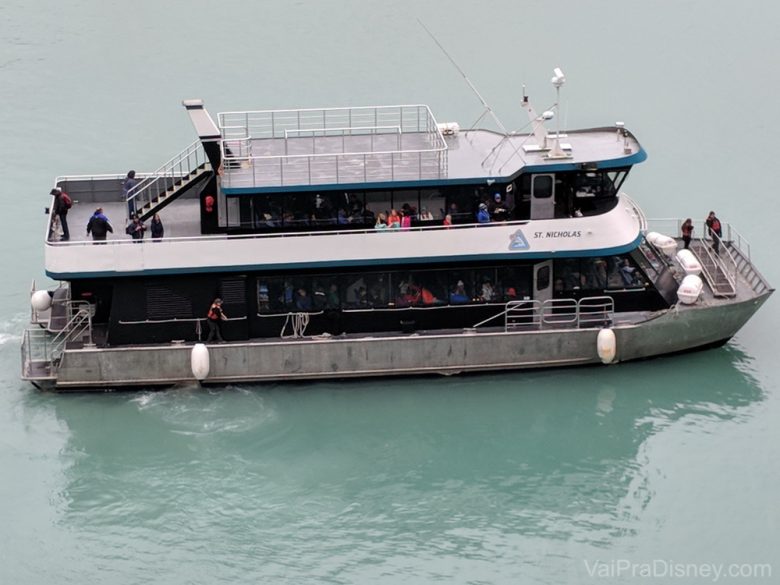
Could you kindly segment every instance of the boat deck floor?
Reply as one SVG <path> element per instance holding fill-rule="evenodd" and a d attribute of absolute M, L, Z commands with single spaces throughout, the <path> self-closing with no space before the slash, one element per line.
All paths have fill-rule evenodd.
<path fill-rule="evenodd" d="M 126 234 L 125 229 L 128 224 L 128 208 L 126 203 L 118 201 L 109 203 L 91 203 L 83 202 L 75 203 L 68 213 L 67 218 L 71 242 L 92 242 L 91 236 L 86 235 L 86 225 L 98 206 L 102 207 L 112 226 L 114 233 L 108 233 L 107 240 L 131 240 L 130 236 Z M 159 214 L 165 229 L 165 237 L 201 237 L 199 200 L 195 199 L 181 199 L 164 209 Z M 144 240 L 151 241 L 148 220 L 146 224 L 147 230 Z"/>

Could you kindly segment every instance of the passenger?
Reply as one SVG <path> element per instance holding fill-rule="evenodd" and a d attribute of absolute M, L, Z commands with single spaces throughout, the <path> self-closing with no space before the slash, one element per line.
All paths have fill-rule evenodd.
<path fill-rule="evenodd" d="M 722 229 L 720 220 L 716 216 L 714 211 L 711 211 L 705 221 L 709 235 L 711 236 L 713 241 L 712 248 L 716 254 L 719 254 L 720 243 L 722 235 Z"/>
<path fill-rule="evenodd" d="M 296 308 L 301 311 L 310 311 L 312 308 L 312 299 L 307 295 L 307 291 L 303 288 L 299 288 L 296 295 L 295 304 Z"/>
<path fill-rule="evenodd" d="M 313 302 L 315 309 L 323 309 L 326 305 L 326 294 L 324 288 L 320 285 L 316 285 L 314 289 L 313 298 L 314 296 Z"/>
<path fill-rule="evenodd" d="M 294 302 L 294 289 L 290 281 L 285 281 L 282 296 L 280 300 L 282 301 L 286 308 L 291 309 Z"/>
<path fill-rule="evenodd" d="M 509 301 L 518 299 L 517 298 L 516 288 L 510 286 L 505 289 L 505 300 Z"/>
<path fill-rule="evenodd" d="M 446 214 L 443 221 L 442 225 L 446 227 L 448 230 L 452 225 L 452 215 L 450 214 Z"/>
<path fill-rule="evenodd" d="M 411 228 L 411 222 L 412 216 L 411 212 L 401 212 L 401 221 L 400 226 L 402 230 L 407 230 Z"/>
<path fill-rule="evenodd" d="M 470 299 L 466 292 L 464 283 L 462 280 L 458 280 L 454 289 L 450 294 L 450 303 L 459 304 L 467 303 Z"/>
<path fill-rule="evenodd" d="M 388 229 L 388 227 L 385 214 L 380 212 L 377 218 L 376 225 L 375 223 L 374 229 L 379 230 L 384 230 Z"/>
<path fill-rule="evenodd" d="M 363 286 L 359 288 L 357 296 L 357 305 L 360 307 L 367 307 L 371 306 L 370 300 L 369 300 L 366 288 L 367 287 Z"/>
<path fill-rule="evenodd" d="M 508 215 L 508 211 L 505 206 L 499 193 L 495 193 L 493 201 L 489 207 L 489 211 L 492 221 L 497 222 L 503 222 L 507 220 Z"/>
<path fill-rule="evenodd" d="M 137 215 L 133 215 L 126 229 L 126 233 L 133 239 L 134 243 L 141 243 L 146 227 Z"/>
<path fill-rule="evenodd" d="M 684 249 L 689 249 L 690 244 L 692 237 L 692 233 L 694 229 L 691 218 L 687 218 L 684 222 L 681 227 L 681 233 L 684 244 Z"/>
<path fill-rule="evenodd" d="M 210 343 L 214 338 L 216 336 L 218 342 L 221 343 L 225 342 L 221 332 L 221 320 L 227 320 L 227 317 L 222 310 L 222 300 L 219 298 L 215 298 L 207 314 L 207 324 L 209 328 L 209 333 L 205 343 Z"/>
<path fill-rule="evenodd" d="M 401 217 L 395 209 L 391 209 L 390 214 L 387 219 L 387 225 L 388 229 L 400 229 L 401 225 Z"/>
<path fill-rule="evenodd" d="M 345 225 L 349 223 L 349 219 L 347 216 L 345 209 L 341 208 L 339 208 L 337 214 L 337 224 L 341 225 Z"/>
<path fill-rule="evenodd" d="M 124 199 L 127 201 L 128 207 L 128 218 L 131 218 L 136 212 L 135 198 L 131 198 L 135 194 L 134 189 L 138 184 L 138 182 L 135 178 L 136 173 L 134 170 L 130 170 L 122 184 L 122 190 Z"/>
<path fill-rule="evenodd" d="M 86 228 L 87 236 L 92 235 L 93 240 L 99 243 L 103 243 L 106 239 L 108 231 L 113 233 L 113 229 L 108 219 L 103 212 L 103 208 L 100 207 L 95 210 L 88 223 Z"/>
<path fill-rule="evenodd" d="M 59 188 L 55 188 L 49 193 L 55 197 L 52 211 L 52 215 L 58 218 L 63 232 L 60 241 L 69 241 L 69 231 L 67 221 L 67 214 L 72 202 L 69 196 Z"/>
<path fill-rule="evenodd" d="M 626 258 L 623 260 L 623 264 L 620 268 L 620 273 L 624 283 L 627 286 L 634 286 L 637 284 L 636 279 L 636 268 L 631 265 L 629 260 L 630 259 Z"/>
<path fill-rule="evenodd" d="M 481 299 L 486 302 L 489 302 L 495 300 L 495 291 L 490 281 L 489 280 L 485 280 L 482 285 L 481 295 Z"/>
<path fill-rule="evenodd" d="M 423 305 L 428 305 L 441 304 L 441 302 L 427 287 L 422 287 L 421 292 L 421 297 Z"/>
<path fill-rule="evenodd" d="M 330 285 L 326 300 L 327 304 L 327 307 L 333 309 L 338 307 L 340 303 L 339 302 L 338 286 L 334 283 Z"/>
<path fill-rule="evenodd" d="M 432 213 L 425 207 L 423 207 L 419 217 L 420 221 L 432 221 L 434 218 Z"/>
<path fill-rule="evenodd" d="M 164 234 L 164 227 L 162 222 L 159 216 L 159 214 L 155 213 L 150 224 L 151 230 L 151 234 L 153 241 L 159 241 L 163 238 Z"/>
<path fill-rule="evenodd" d="M 421 291 L 417 285 L 410 283 L 406 288 L 405 293 L 403 296 L 403 301 L 405 305 L 411 306 L 416 305 L 420 301 L 421 295 Z"/>
<path fill-rule="evenodd" d="M 476 218 L 479 224 L 487 224 L 491 222 L 490 217 L 486 203 L 480 203 L 478 212 Z"/>

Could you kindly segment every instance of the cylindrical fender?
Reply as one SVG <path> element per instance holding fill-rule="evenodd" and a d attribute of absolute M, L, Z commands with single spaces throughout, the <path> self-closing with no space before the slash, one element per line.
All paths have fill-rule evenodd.
<path fill-rule="evenodd" d="M 604 364 L 610 364 L 615 360 L 616 354 L 616 338 L 612 329 L 604 328 L 599 331 L 597 338 L 597 352 L 599 357 Z"/>
<path fill-rule="evenodd" d="M 201 343 L 198 343 L 193 346 L 191 353 L 191 367 L 193 375 L 197 380 L 202 381 L 209 375 L 210 363 L 209 351 L 205 344 Z"/>

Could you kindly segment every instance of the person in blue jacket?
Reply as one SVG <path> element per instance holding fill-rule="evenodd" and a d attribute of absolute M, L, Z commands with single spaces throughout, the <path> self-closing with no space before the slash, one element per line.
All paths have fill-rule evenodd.
<path fill-rule="evenodd" d="M 479 211 L 477 213 L 477 219 L 478 223 L 483 224 L 490 223 L 491 220 L 487 205 L 484 203 L 480 203 L 479 207 Z"/>

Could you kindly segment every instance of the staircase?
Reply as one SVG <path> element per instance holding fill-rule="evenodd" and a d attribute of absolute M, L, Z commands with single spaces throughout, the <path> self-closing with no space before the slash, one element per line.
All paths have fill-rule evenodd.
<path fill-rule="evenodd" d="M 63 352 L 67 348 L 77 348 L 92 343 L 92 312 L 89 303 L 82 301 L 67 301 L 63 304 L 67 309 L 68 320 L 56 334 L 41 327 L 31 327 L 24 331 L 21 349 L 22 355 L 22 379 L 39 382 L 56 380 L 56 371 Z"/>
<path fill-rule="evenodd" d="M 736 264 L 733 257 L 723 241 L 720 246 L 720 255 L 716 254 L 707 241 L 702 239 L 691 240 L 690 250 L 696 255 L 702 267 L 702 273 L 710 287 L 714 297 L 736 297 Z M 732 264 L 731 269 L 727 264 Z"/>
<path fill-rule="evenodd" d="M 128 194 L 128 202 L 133 201 L 138 216 L 143 220 L 148 219 L 171 202 L 212 176 L 213 172 L 199 140 L 188 147 L 181 153 L 167 162 L 154 172 L 144 177 Z"/>

